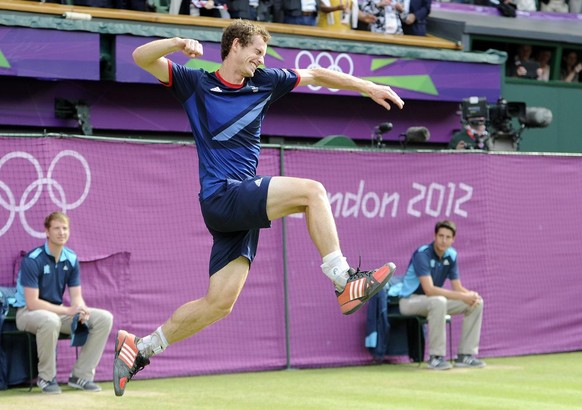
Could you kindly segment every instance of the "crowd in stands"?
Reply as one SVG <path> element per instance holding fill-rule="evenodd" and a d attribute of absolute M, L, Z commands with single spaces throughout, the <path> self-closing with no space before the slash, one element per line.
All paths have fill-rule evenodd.
<path fill-rule="evenodd" d="M 426 20 L 431 10 L 431 0 L 46 0 L 47 2 L 64 3 L 85 6 L 112 8 L 142 11 L 160 11 L 176 14 L 234 19 L 239 18 L 257 21 L 314 26 L 337 31 L 363 30 L 378 33 L 396 35 L 402 34 L 422 36 L 426 36 Z M 538 11 L 564 13 L 582 13 L 582 0 L 438 0 L 442 3 L 460 3 L 494 7 L 499 2 L 521 11 Z"/>
<path fill-rule="evenodd" d="M 431 11 L 431 0 L 45 0 L 49 2 L 61 3 L 65 1 L 76 5 L 146 11 L 161 11 L 175 14 L 234 19 L 238 18 L 258 21 L 311 26 L 342 32 L 357 30 L 369 31 L 380 34 L 425 36 L 427 19 Z M 551 75 L 552 59 L 552 49 L 535 49 L 530 45 L 525 44 L 518 47 L 513 56 L 508 59 L 507 68 L 507 76 L 543 81 L 558 80 L 566 82 L 582 82 L 581 70 L 582 66 L 580 53 L 575 50 L 564 50 L 559 78 Z M 521 11 L 537 11 L 563 13 L 582 13 L 582 0 L 496 0 Z M 442 3 L 460 3 L 484 6 L 492 6 L 494 2 L 490 0 L 437 0 Z"/>
<path fill-rule="evenodd" d="M 518 47 L 514 56 L 508 60 L 507 71 L 506 76 L 543 81 L 548 81 L 552 79 L 551 70 L 552 62 L 552 50 L 545 48 L 541 48 L 536 51 L 530 44 L 523 44 Z M 582 70 L 582 64 L 578 50 L 567 50 L 569 49 L 563 51 L 559 80 L 565 82 L 582 82 L 582 77 L 580 73 Z"/>
<path fill-rule="evenodd" d="M 391 34 L 426 35 L 426 19 L 430 13 L 431 0 L 348 0 L 45 0 L 48 2 L 74 4 L 72 5 L 99 7 L 143 11 L 162 11 L 175 14 L 235 19 L 239 18 L 249 20 L 320 27 L 337 31 L 361 30 Z"/>
<path fill-rule="evenodd" d="M 169 9 L 170 14 L 198 15 L 227 18 L 240 18 L 259 21 L 310 26 L 315 26 L 337 31 L 363 30 L 387 34 L 393 34 L 426 35 L 426 19 L 430 12 L 431 0 L 364 0 L 360 2 L 352 0 L 197 0 L 172 0 Z"/>

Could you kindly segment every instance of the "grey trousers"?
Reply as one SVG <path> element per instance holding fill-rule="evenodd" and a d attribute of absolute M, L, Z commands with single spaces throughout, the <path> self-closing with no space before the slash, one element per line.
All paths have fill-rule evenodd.
<path fill-rule="evenodd" d="M 476 304 L 473 308 L 461 301 L 448 299 L 442 296 L 411 295 L 410 297 L 400 299 L 399 304 L 400 312 L 405 315 L 417 315 L 426 317 L 428 321 L 429 333 L 429 354 L 432 356 L 446 356 L 446 315 L 464 315 L 461 337 L 458 348 L 458 354 L 463 354 L 474 355 L 478 354 L 483 312 L 483 303 Z"/>
<path fill-rule="evenodd" d="M 39 361 L 38 368 L 39 377 L 49 381 L 56 377 L 56 350 L 59 333 L 71 334 L 72 316 L 60 315 L 44 310 L 38 310 L 30 311 L 25 307 L 18 309 L 16 317 L 17 329 L 35 334 Z M 79 356 L 72 370 L 72 374 L 76 377 L 91 381 L 93 381 L 96 367 L 100 360 L 112 327 L 113 317 L 110 312 L 101 309 L 89 308 L 90 314 L 88 323 L 89 333 L 86 343 L 80 349 Z"/>

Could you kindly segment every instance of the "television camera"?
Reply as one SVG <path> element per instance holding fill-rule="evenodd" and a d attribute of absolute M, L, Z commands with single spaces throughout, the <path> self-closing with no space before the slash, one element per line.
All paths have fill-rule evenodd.
<path fill-rule="evenodd" d="M 401 140 L 401 145 L 404 150 L 409 142 L 418 143 L 426 143 L 430 138 L 430 131 L 425 127 L 419 126 L 421 127 L 409 127 L 404 133 L 400 134 Z M 383 138 L 383 134 L 390 132 L 393 128 L 393 124 L 389 122 L 378 124 L 373 130 L 371 137 L 373 146 L 380 148 L 384 147 Z"/>
<path fill-rule="evenodd" d="M 543 107 L 527 107 L 525 102 L 509 102 L 503 98 L 498 99 L 495 104 L 488 104 L 486 97 L 470 97 L 463 100 L 461 104 L 462 121 L 464 125 L 468 124 L 470 119 L 476 117 L 483 117 L 490 131 L 488 137 L 493 141 L 490 145 L 492 150 L 519 150 L 522 134 L 526 128 L 546 128 L 552 121 L 552 111 Z"/>

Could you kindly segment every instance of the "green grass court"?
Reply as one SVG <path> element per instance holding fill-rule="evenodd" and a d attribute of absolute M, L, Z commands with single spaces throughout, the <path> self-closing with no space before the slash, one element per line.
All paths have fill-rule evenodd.
<path fill-rule="evenodd" d="M 488 366 L 483 369 L 453 369 L 449 371 L 432 371 L 416 365 L 378 365 L 325 369 L 291 370 L 167 379 L 147 380 L 135 380 L 130 383 L 123 397 L 115 397 L 110 382 L 100 383 L 104 390 L 99 393 L 85 393 L 62 386 L 63 393 L 59 395 L 44 395 L 36 387 L 30 394 L 27 388 L 15 388 L 0 392 L 0 409 L 45 409 L 50 408 L 67 410 L 104 409 L 146 410 L 151 409 L 264 409 L 273 410 L 296 409 L 331 409 L 335 410 L 356 409 L 445 409 L 450 410 L 473 409 L 536 409 L 553 410 L 582 408 L 582 352 L 571 353 L 486 359 Z"/>

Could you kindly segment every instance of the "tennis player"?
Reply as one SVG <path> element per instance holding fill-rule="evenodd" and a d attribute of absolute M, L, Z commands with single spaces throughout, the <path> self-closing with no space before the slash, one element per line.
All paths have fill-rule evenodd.
<path fill-rule="evenodd" d="M 179 51 L 192 58 L 203 56 L 203 44 L 191 39 L 174 38 L 152 41 L 135 49 L 133 56 L 137 65 L 154 76 L 173 93 L 182 104 L 190 121 L 199 156 L 200 202 L 204 220 L 213 239 L 209 270 L 210 282 L 206 296 L 180 306 L 165 323 L 149 335 L 141 338 L 120 329 L 117 334 L 114 365 L 114 389 L 117 396 L 123 395 L 127 382 L 149 362 L 149 358 L 164 351 L 168 346 L 193 335 L 230 313 L 244 285 L 252 262 L 256 253 L 260 228 L 269 228 L 272 221 L 294 213 L 304 213 L 308 231 L 321 256 L 323 273 L 333 282 L 341 311 L 345 315 L 353 313 L 382 288 L 394 272 L 395 265 L 390 263 L 371 271 L 352 269 L 341 252 L 337 231 L 326 191 L 322 184 L 314 180 L 279 176 L 256 176 L 256 170 L 259 158 L 261 125 L 269 105 L 298 86 L 315 85 L 335 89 L 351 90 L 365 94 L 386 109 L 390 109 L 389 101 L 401 109 L 404 103 L 391 88 L 327 69 L 278 69 L 262 68 L 270 36 L 264 27 L 248 21 L 236 20 L 224 30 L 221 42 L 221 67 L 213 73 L 200 69 L 191 69 L 173 62 L 164 56 Z"/>

